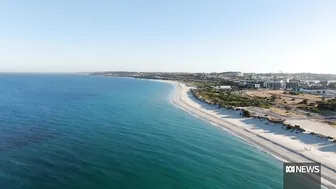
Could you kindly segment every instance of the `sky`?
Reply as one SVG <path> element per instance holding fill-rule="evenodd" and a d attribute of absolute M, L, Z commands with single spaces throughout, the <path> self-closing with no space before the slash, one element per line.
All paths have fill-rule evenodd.
<path fill-rule="evenodd" d="M 35 0 L 0 0 L 0 72 L 80 72 L 103 71 L 146 71 L 179 72 L 218 72 L 231 71 L 254 72 L 300 72 L 331 73 L 336 74 L 336 0 L 331 0 L 213 0 L 172 0 L 168 1 L 152 0 L 125 0 L 121 1 L 107 0 L 59 0 L 55 1 Z"/>

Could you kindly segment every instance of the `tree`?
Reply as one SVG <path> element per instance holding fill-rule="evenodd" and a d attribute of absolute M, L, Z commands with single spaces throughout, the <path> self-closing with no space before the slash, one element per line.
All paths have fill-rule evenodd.
<path fill-rule="evenodd" d="M 231 97 L 232 92 L 233 91 L 230 90 L 226 91 L 226 93 L 229 99 L 230 95 Z"/>
<path fill-rule="evenodd" d="M 334 82 L 330 84 L 329 84 L 328 88 L 329 87 L 332 89 L 336 89 L 336 82 Z"/>
<path fill-rule="evenodd" d="M 308 105 L 308 99 L 304 99 L 302 102 L 302 104 Z"/>
<path fill-rule="evenodd" d="M 276 95 L 273 94 L 271 97 L 271 101 L 274 102 L 276 101 Z"/>
<path fill-rule="evenodd" d="M 244 110 L 243 108 L 242 112 L 243 110 L 243 114 L 241 114 L 245 117 L 251 117 L 252 116 L 251 112 L 247 111 L 249 110 Z"/>

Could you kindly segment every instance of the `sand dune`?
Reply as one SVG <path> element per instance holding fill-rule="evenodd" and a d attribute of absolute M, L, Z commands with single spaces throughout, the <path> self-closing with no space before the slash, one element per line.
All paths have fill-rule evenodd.
<path fill-rule="evenodd" d="M 212 105 L 207 104 L 196 99 L 190 92 L 190 88 L 183 84 L 170 81 L 165 81 L 175 85 L 177 90 L 175 92 L 172 97 L 172 102 L 181 108 L 206 120 L 215 125 L 217 125 L 249 142 L 261 147 L 266 152 L 272 155 L 282 161 L 297 162 L 309 162 L 313 161 L 320 162 L 322 166 L 323 185 L 329 188 L 336 188 L 336 143 L 323 138 L 319 138 L 308 133 L 296 133 L 295 131 L 291 132 L 287 130 L 280 125 L 276 125 L 265 120 L 261 120 L 253 118 L 243 118 L 239 113 L 241 112 L 233 110 L 218 109 Z"/>

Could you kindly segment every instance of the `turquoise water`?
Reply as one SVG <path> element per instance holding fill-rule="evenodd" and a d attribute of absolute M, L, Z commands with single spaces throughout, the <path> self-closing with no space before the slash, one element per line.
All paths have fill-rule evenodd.
<path fill-rule="evenodd" d="M 220 129 L 181 110 L 170 103 L 169 96 L 175 88 L 168 84 L 137 79 L 73 75 L 28 75 L 2 74 L 0 80 L 0 188 L 9 189 L 89 189 L 134 188 L 138 189 L 179 188 L 241 188 L 265 189 L 282 188 L 282 164 L 271 157 Z"/>

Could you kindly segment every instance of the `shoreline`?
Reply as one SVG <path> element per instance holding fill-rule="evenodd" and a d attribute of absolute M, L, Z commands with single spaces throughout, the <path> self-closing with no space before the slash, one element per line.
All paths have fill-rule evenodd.
<path fill-rule="evenodd" d="M 286 132 L 290 133 L 290 131 L 283 130 L 282 127 L 271 123 L 266 123 L 267 121 L 254 120 L 251 118 L 245 118 L 239 115 L 236 111 L 223 109 L 218 110 L 213 106 L 200 101 L 193 96 L 191 97 L 190 88 L 185 85 L 175 81 L 159 80 L 161 82 L 172 84 L 175 88 L 170 101 L 179 108 L 192 114 L 196 117 L 204 120 L 215 126 L 217 126 L 235 136 L 243 140 L 258 149 L 266 153 L 276 159 L 282 162 L 320 162 L 322 167 L 322 185 L 328 188 L 336 188 L 336 155 L 335 151 L 325 152 L 321 151 L 314 145 L 286 136 Z M 301 150 L 306 146 L 313 146 L 313 151 L 305 151 Z M 304 136 L 302 133 L 302 137 L 309 141 L 310 139 L 316 136 Z M 284 136 L 277 136 L 276 132 L 281 132 L 281 128 Z M 336 146 L 335 143 L 330 142 L 330 145 Z M 314 142 L 319 143 L 318 138 Z"/>

